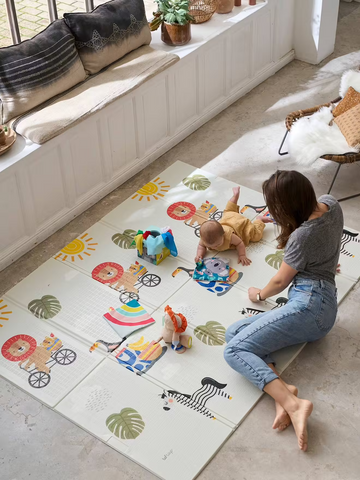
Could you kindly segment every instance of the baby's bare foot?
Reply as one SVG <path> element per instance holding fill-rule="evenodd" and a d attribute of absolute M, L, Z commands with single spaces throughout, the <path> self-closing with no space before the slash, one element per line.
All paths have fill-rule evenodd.
<path fill-rule="evenodd" d="M 307 400 L 298 399 L 297 404 L 295 408 L 288 412 L 298 439 L 299 448 L 305 452 L 308 448 L 308 442 L 307 421 L 311 414 L 313 409 L 313 403 Z"/>
<path fill-rule="evenodd" d="M 231 199 L 232 202 L 236 204 L 237 204 L 237 203 L 239 199 L 240 191 L 240 186 L 236 186 L 238 187 L 233 187 L 233 197 Z"/>
<path fill-rule="evenodd" d="M 279 403 L 275 402 L 276 410 L 276 414 L 274 422 L 272 428 L 281 431 L 285 430 L 291 423 L 291 420 L 289 415 Z M 286 385 L 287 389 L 294 395 L 297 396 L 298 394 L 298 390 L 295 386 L 291 385 Z"/>

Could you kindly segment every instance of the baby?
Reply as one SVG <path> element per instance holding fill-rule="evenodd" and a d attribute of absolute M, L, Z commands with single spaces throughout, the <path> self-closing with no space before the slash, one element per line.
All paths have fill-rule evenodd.
<path fill-rule="evenodd" d="M 266 217 L 260 216 L 252 223 L 251 221 L 239 213 L 239 207 L 237 204 L 240 193 L 240 187 L 234 187 L 232 197 L 227 204 L 222 217 L 220 221 L 210 220 L 203 223 L 200 229 L 200 239 L 195 260 L 196 263 L 202 259 L 206 253 L 207 249 L 221 251 L 232 249 L 236 249 L 238 253 L 238 263 L 247 266 L 251 264 L 251 260 L 246 257 L 246 247 L 250 241 L 257 242 L 261 240 L 266 223 L 272 222 L 272 220 Z"/>

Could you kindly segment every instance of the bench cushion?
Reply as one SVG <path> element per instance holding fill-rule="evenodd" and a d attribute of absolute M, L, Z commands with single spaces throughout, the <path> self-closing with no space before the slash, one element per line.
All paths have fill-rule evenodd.
<path fill-rule="evenodd" d="M 0 124 L 6 123 L 10 119 L 15 117 L 31 109 L 58 94 L 67 90 L 85 79 L 86 74 L 75 46 L 75 39 L 70 30 L 62 20 L 57 20 L 51 24 L 43 31 L 34 37 L 19 44 L 0 49 Z"/>
<path fill-rule="evenodd" d="M 42 144 L 73 126 L 90 115 L 131 91 L 153 76 L 179 60 L 178 56 L 173 54 L 155 50 L 148 46 L 144 46 L 134 51 L 102 72 L 88 79 L 80 85 L 67 92 L 67 93 L 52 100 L 50 104 L 44 105 L 37 111 L 28 112 L 12 122 L 12 127 L 21 135 L 38 144 Z"/>
<path fill-rule="evenodd" d="M 88 74 L 95 74 L 105 67 L 118 60 L 128 53 L 142 46 L 151 42 L 151 32 L 146 18 L 143 0 L 113 0 L 99 6 L 91 13 L 64 13 L 65 22 L 71 30 L 76 39 L 76 46 L 85 69 Z"/>

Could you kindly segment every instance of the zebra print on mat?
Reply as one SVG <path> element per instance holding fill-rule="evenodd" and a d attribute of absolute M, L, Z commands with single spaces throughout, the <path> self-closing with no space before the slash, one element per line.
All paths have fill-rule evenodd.
<path fill-rule="evenodd" d="M 216 419 L 212 413 L 206 408 L 206 403 L 216 395 L 218 395 L 230 400 L 233 398 L 223 391 L 227 385 L 226 384 L 222 384 L 209 377 L 205 377 L 201 382 L 202 386 L 191 395 L 189 394 L 185 394 L 172 390 L 163 391 L 161 397 L 164 402 L 163 410 L 169 411 L 173 405 L 174 401 L 192 409 L 211 419 Z"/>
<path fill-rule="evenodd" d="M 10 47 L 0 49 L 0 96 L 2 108 L 1 115 L 1 123 L 5 123 L 12 118 L 17 116 L 44 102 L 54 96 L 65 91 L 85 79 L 86 74 L 75 46 L 75 40 L 70 30 L 62 20 L 58 20 L 32 39 Z"/>
<path fill-rule="evenodd" d="M 346 245 L 351 242 L 360 243 L 360 238 L 356 238 L 360 235 L 357 233 L 351 232 L 345 229 L 343 231 L 341 242 L 341 246 L 340 253 L 346 256 L 350 257 L 354 257 L 354 255 L 350 252 L 345 249 L 345 245 Z"/>

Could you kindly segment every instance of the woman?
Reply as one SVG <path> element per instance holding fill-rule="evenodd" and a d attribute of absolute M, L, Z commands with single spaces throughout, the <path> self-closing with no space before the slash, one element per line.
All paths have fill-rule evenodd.
<path fill-rule="evenodd" d="M 263 289 L 251 287 L 248 292 L 251 301 L 258 302 L 277 295 L 292 283 L 288 296 L 290 300 L 282 307 L 235 323 L 226 332 L 227 345 L 224 353 L 225 359 L 230 366 L 272 397 L 276 403 L 276 416 L 273 427 L 283 431 L 292 421 L 298 440 L 299 448 L 305 452 L 308 446 L 307 429 L 307 421 L 314 407 L 310 401 L 297 398 L 297 388 L 287 384 L 280 379 L 269 354 L 277 350 L 291 345 L 315 341 L 325 336 L 334 325 L 337 312 L 337 293 L 335 283 L 343 225 L 343 215 L 339 203 L 331 195 L 324 195 L 317 200 L 311 182 L 297 171 L 278 171 L 263 183 L 263 192 L 271 215 L 280 228 L 280 234 L 277 239 L 279 248 L 285 248 L 284 260 L 278 272 Z"/>

